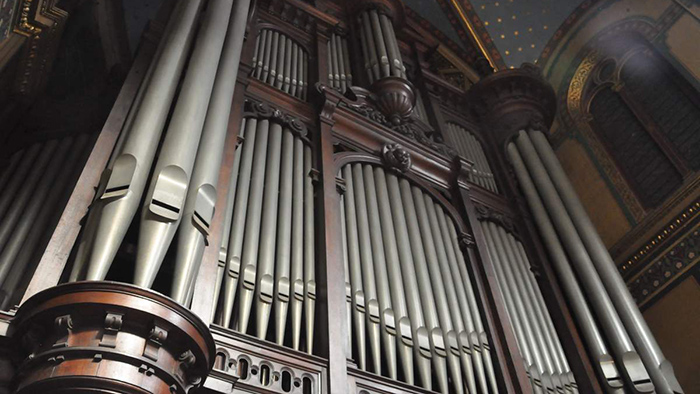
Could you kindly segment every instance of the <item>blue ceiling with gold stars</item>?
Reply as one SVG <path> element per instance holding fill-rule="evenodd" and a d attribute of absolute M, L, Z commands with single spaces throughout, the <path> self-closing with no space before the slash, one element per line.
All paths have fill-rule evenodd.
<path fill-rule="evenodd" d="M 484 25 L 503 58 L 507 66 L 518 67 L 524 62 L 534 63 L 553 34 L 564 21 L 583 0 L 471 0 L 471 4 Z"/>

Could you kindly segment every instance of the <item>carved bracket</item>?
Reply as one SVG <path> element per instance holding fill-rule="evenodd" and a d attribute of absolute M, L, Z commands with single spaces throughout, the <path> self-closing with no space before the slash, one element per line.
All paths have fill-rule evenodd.
<path fill-rule="evenodd" d="M 308 130 L 304 122 L 303 122 L 296 117 L 280 110 L 266 103 L 257 101 L 247 100 L 244 109 L 244 117 L 247 118 L 268 119 L 278 123 L 292 131 L 293 133 L 301 138 L 306 139 L 308 132 Z"/>

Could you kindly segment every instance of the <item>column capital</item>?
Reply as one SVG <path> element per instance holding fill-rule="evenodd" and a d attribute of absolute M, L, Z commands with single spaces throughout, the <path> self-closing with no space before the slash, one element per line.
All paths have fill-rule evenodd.
<path fill-rule="evenodd" d="M 523 129 L 529 129 L 548 130 L 552 123 L 556 112 L 556 96 L 552 87 L 543 77 L 540 70 L 537 66 L 525 62 L 520 68 L 500 71 L 485 77 L 472 87 L 469 92 L 469 102 L 478 117 L 484 125 L 494 133 L 493 137 L 498 144 L 502 144 L 514 134 Z"/>

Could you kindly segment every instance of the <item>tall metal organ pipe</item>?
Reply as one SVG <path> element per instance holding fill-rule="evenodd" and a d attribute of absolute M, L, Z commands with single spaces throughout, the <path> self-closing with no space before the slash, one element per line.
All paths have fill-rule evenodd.
<path fill-rule="evenodd" d="M 605 390 L 609 393 L 621 393 L 623 389 L 623 381 L 613 358 L 608 349 L 602 333 L 595 322 L 595 319 L 566 254 L 544 205 L 528 172 L 515 144 L 511 142 L 506 149 L 512 163 L 516 176 L 525 196 L 550 256 L 555 269 L 561 279 L 562 287 L 570 303 L 575 317 L 581 328 L 586 345 L 596 361 L 595 367 L 606 383 Z"/>
<path fill-rule="evenodd" d="M 166 29 L 168 33 L 159 44 L 163 46 L 152 76 L 150 80 L 132 127 L 116 159 L 104 192 L 100 197 L 101 210 L 94 210 L 99 217 L 93 234 L 85 234 L 94 237 L 93 248 L 90 253 L 87 266 L 87 279 L 101 280 L 105 277 L 140 203 L 160 138 L 177 86 L 173 81 L 178 80 L 187 58 L 187 53 L 194 34 L 194 27 L 202 2 L 201 0 L 178 2 L 168 25 L 174 25 Z"/>
<path fill-rule="evenodd" d="M 578 274 L 578 278 L 584 283 L 588 297 L 598 316 L 604 316 L 599 321 L 606 333 L 616 359 L 620 364 L 623 377 L 630 387 L 640 392 L 650 392 L 654 389 L 647 371 L 635 349 L 624 326 L 619 317 L 583 244 L 565 207 L 537 155 L 525 131 L 521 131 L 515 143 L 519 151 L 523 156 L 526 167 L 533 176 L 533 180 L 548 210 L 551 214 L 551 218 L 569 255 L 573 261 Z"/>
<path fill-rule="evenodd" d="M 618 370 L 627 387 L 639 392 L 680 393 L 681 389 L 676 380 L 671 364 L 663 357 L 612 261 L 577 197 L 543 134 L 538 131 L 527 132 L 521 129 L 514 142 L 507 147 L 514 166 L 521 166 L 517 173 L 519 180 L 525 189 L 529 188 L 527 175 L 531 175 L 536 191 L 530 190 L 529 203 L 534 210 L 538 209 L 538 201 L 532 196 L 538 194 L 542 199 L 557 232 L 577 271 L 578 277 L 585 285 L 591 303 L 598 317 L 613 351 L 614 358 L 620 369 L 614 370 L 606 365 L 600 366 L 611 389 L 621 385 L 616 380 Z M 545 234 L 549 231 L 544 220 L 539 221 L 540 230 Z"/>
<path fill-rule="evenodd" d="M 217 68 L 222 51 L 233 4 L 233 0 L 216 0 L 209 3 L 198 34 L 172 117 L 164 137 L 141 212 L 141 218 L 135 270 L 134 283 L 139 286 L 151 287 L 180 222 L 188 193 L 188 188 L 214 84 Z M 211 200 L 211 195 L 202 197 L 206 200 L 200 202 L 202 210 L 213 211 L 213 207 L 207 199 Z M 188 281 L 180 287 L 187 289 Z M 183 274 L 188 277 L 188 267 Z M 206 217 L 211 214 L 202 212 Z M 179 294 L 181 300 L 184 295 Z"/>
<path fill-rule="evenodd" d="M 193 170 L 182 215 L 184 219 L 179 227 L 174 276 L 171 297 L 181 303 L 183 295 L 191 291 L 204 251 L 204 247 L 209 233 L 217 198 L 216 188 L 223 155 L 223 149 L 227 134 L 229 118 L 244 35 L 250 0 L 236 0 L 231 13 L 216 74 Z M 237 154 L 235 160 L 240 165 Z M 218 280 L 215 288 L 220 287 Z"/>
<path fill-rule="evenodd" d="M 373 8 L 369 8 L 359 13 L 357 17 L 357 28 L 360 33 L 361 45 L 365 63 L 365 67 L 368 77 L 370 83 L 389 76 L 406 78 L 405 67 L 402 60 L 391 19 L 384 11 Z"/>
<path fill-rule="evenodd" d="M 414 365 L 420 376 L 419 382 L 423 387 L 430 388 L 435 377 L 440 392 L 498 392 L 490 358 L 484 356 L 478 331 L 484 332 L 480 317 L 478 330 L 473 313 L 479 314 L 476 300 L 468 300 L 464 282 L 471 280 L 456 265 L 466 263 L 459 250 L 455 249 L 456 235 L 452 222 L 432 196 L 407 180 L 376 165 L 364 163 L 350 163 L 340 170 L 347 189 L 341 197 L 344 208 L 341 212 L 343 223 L 342 235 L 346 238 L 347 261 L 351 291 L 356 292 L 368 285 L 376 287 L 376 302 L 366 293 L 349 301 L 365 303 L 359 307 L 365 315 L 371 308 L 377 308 L 382 331 L 387 330 L 391 335 L 380 335 L 381 353 L 389 370 L 377 372 L 393 378 L 392 368 L 400 369 L 406 382 L 414 385 L 412 372 Z M 354 332 L 352 343 L 358 355 L 373 355 L 372 344 L 364 342 L 364 329 L 372 320 L 353 311 Z M 366 362 L 358 362 L 361 369 L 367 369 Z M 372 261 L 372 265 L 364 264 L 362 258 Z M 469 284 L 469 298 L 475 296 Z M 373 270 L 369 275 L 365 273 L 366 268 Z M 388 323 L 394 323 L 393 333 Z"/>
<path fill-rule="evenodd" d="M 251 76 L 284 92 L 302 100 L 306 99 L 308 83 L 308 55 L 305 49 L 298 43 L 283 33 L 272 29 L 265 28 L 260 30 L 256 40 L 255 48 L 252 63 L 254 67 Z M 335 48 L 335 52 L 338 58 L 337 62 L 329 53 L 329 74 L 334 67 L 338 72 L 333 74 L 333 79 L 329 78 L 329 81 L 336 80 L 335 75 L 338 75 L 338 89 L 340 85 L 340 75 L 338 62 L 340 57 L 339 47 L 333 46 L 329 40 L 329 47 Z"/>

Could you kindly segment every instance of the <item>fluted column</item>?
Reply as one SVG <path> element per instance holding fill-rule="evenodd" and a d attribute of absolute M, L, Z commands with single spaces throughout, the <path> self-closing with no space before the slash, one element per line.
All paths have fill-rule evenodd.
<path fill-rule="evenodd" d="M 498 145 L 505 147 L 508 160 L 513 167 L 519 185 L 525 197 L 563 287 L 588 349 L 594 359 L 594 367 L 606 392 L 666 393 L 670 394 L 683 392 L 676 380 L 670 363 L 665 359 L 622 279 L 616 267 L 566 176 L 544 134 L 554 115 L 556 98 L 552 89 L 542 78 L 535 66 L 526 65 L 519 69 L 496 73 L 484 79 L 472 89 L 472 98 L 482 122 L 492 130 L 492 136 Z"/>

